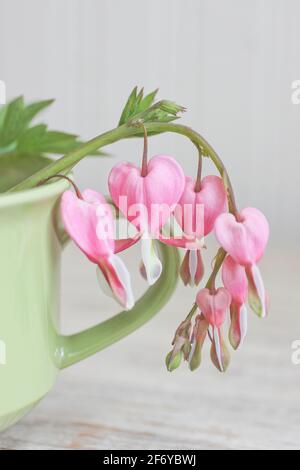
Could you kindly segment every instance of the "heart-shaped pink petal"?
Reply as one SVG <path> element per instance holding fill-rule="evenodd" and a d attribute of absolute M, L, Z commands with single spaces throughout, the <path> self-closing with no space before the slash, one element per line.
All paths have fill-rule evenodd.
<path fill-rule="evenodd" d="M 221 178 L 213 175 L 208 175 L 201 182 L 201 190 L 195 193 L 195 181 L 190 177 L 186 177 L 184 190 L 175 212 L 176 219 L 183 230 L 187 235 L 192 235 L 196 234 L 198 238 L 202 238 L 207 235 L 213 230 L 215 221 L 218 216 L 227 210 L 227 197 L 223 182 Z"/>
<path fill-rule="evenodd" d="M 114 221 L 111 209 L 102 195 L 92 190 L 85 190 L 82 194 L 82 200 L 70 191 L 67 191 L 63 194 L 61 202 L 61 212 L 64 225 L 70 236 L 78 246 L 92 262 L 98 265 L 98 279 L 105 293 L 111 295 L 123 306 L 128 310 L 132 308 L 134 304 L 134 300 L 131 287 L 130 276 L 122 260 L 113 253 L 125 249 L 137 241 L 140 237 L 138 236 L 131 240 L 122 240 L 115 243 L 114 236 Z"/>
<path fill-rule="evenodd" d="M 231 214 L 221 214 L 217 219 L 215 223 L 215 234 L 217 239 L 220 244 L 237 263 L 246 266 L 257 263 L 263 256 L 269 237 L 269 225 L 267 220 L 263 214 L 258 209 L 252 208 L 246 208 L 241 212 L 239 221 Z"/>
<path fill-rule="evenodd" d="M 171 157 L 163 155 L 159 155 L 152 158 L 149 162 L 146 176 L 141 176 L 141 169 L 132 163 L 121 163 L 115 166 L 112 170 L 109 177 L 109 188 L 112 199 L 115 204 L 129 221 L 134 224 L 139 231 L 147 231 L 152 236 L 157 237 L 160 230 L 165 224 L 169 218 L 180 198 L 184 189 L 185 179 L 183 171 L 179 164 Z"/>
<path fill-rule="evenodd" d="M 224 288 L 219 288 L 213 293 L 208 289 L 204 289 L 200 290 L 196 297 L 196 301 L 199 308 L 209 323 L 213 326 L 219 328 L 224 323 L 226 316 L 226 312 L 230 305 L 231 301 L 231 296 L 229 292 Z"/>
<path fill-rule="evenodd" d="M 82 194 L 83 199 L 79 199 L 72 191 L 66 191 L 63 195 L 61 201 L 61 214 L 64 225 L 67 232 L 77 245 L 86 255 L 92 262 L 97 264 L 101 258 L 107 257 L 114 253 L 115 246 L 113 236 L 114 229 L 113 222 L 113 218 L 109 207 L 104 197 L 95 191 L 91 190 L 85 190 Z"/>

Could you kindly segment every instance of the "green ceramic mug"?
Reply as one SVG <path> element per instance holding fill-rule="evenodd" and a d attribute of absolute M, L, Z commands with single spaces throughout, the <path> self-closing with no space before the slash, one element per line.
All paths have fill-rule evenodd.
<path fill-rule="evenodd" d="M 0 412 L 0 430 L 3 430 L 17 421 L 45 396 L 54 384 L 58 371 L 71 365 L 99 351 L 132 332 L 142 325 L 164 306 L 172 294 L 176 285 L 179 261 L 177 251 L 169 247 L 160 245 L 159 248 L 164 267 L 162 275 L 158 282 L 146 292 L 130 312 L 123 312 L 108 320 L 83 332 L 70 336 L 59 335 L 58 326 L 59 320 L 60 262 L 63 240 L 60 234 L 58 202 L 63 191 L 67 189 L 68 184 L 64 179 L 54 183 L 19 193 L 4 194 L 0 196 L 0 302 L 1 307 L 0 320 L 0 377 L 1 389 Z"/>

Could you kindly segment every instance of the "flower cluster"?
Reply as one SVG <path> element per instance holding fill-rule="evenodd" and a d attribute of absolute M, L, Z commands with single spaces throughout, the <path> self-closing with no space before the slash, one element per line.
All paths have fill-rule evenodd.
<path fill-rule="evenodd" d="M 229 342 L 236 351 L 242 344 L 247 332 L 247 310 L 246 305 L 247 299 L 252 310 L 260 317 L 265 317 L 267 312 L 267 295 L 262 278 L 257 264 L 261 259 L 265 251 L 269 235 L 269 225 L 264 215 L 258 210 L 254 208 L 247 208 L 239 213 L 222 213 L 216 219 L 214 225 L 215 236 L 221 247 L 216 257 L 214 268 L 205 288 L 201 289 L 197 294 L 195 304 L 185 321 L 186 327 L 185 346 L 185 351 L 189 350 L 190 354 L 183 354 L 182 343 L 182 336 L 177 329 L 173 344 L 173 350 L 168 355 L 166 361 L 167 367 L 170 372 L 179 366 L 182 358 L 189 362 L 190 369 L 193 370 L 201 364 L 201 352 L 204 341 L 207 335 L 211 342 L 211 358 L 213 363 L 221 372 L 225 372 L 230 362 L 230 355 L 221 331 L 227 317 L 227 312 L 230 312 Z M 223 287 L 216 288 L 216 276 L 221 269 L 222 275 Z M 198 312 L 193 325 L 192 324 L 193 315 Z"/>
<path fill-rule="evenodd" d="M 211 275 L 205 287 L 198 292 L 192 310 L 176 331 L 172 349 L 166 360 L 168 370 L 175 370 L 183 359 L 187 361 L 192 371 L 200 365 L 202 346 L 207 336 L 211 342 L 211 359 L 220 371 L 225 371 L 229 363 L 229 353 L 222 333 L 222 329 L 229 311 L 231 321 L 229 335 L 231 345 L 235 350 L 243 343 L 247 328 L 247 316 L 246 303 L 248 298 L 251 307 L 259 316 L 265 317 L 267 298 L 263 282 L 257 264 L 263 256 L 269 236 L 268 222 L 262 213 L 254 208 L 247 208 L 238 213 L 226 171 L 220 176 L 210 175 L 202 178 L 202 151 L 199 147 L 199 162 L 196 178 L 186 177 L 177 161 L 166 155 L 157 155 L 148 161 L 147 150 L 147 134 L 144 127 L 144 152 L 141 166 L 126 162 L 117 164 L 111 171 L 108 180 L 110 196 L 115 206 L 135 230 L 135 234 L 131 237 L 116 239 L 115 232 L 116 221 L 112 209 L 102 194 L 89 189 L 81 193 L 77 188 L 75 194 L 71 191 L 65 191 L 61 203 L 61 214 L 67 232 L 92 263 L 97 265 L 98 279 L 105 292 L 111 295 L 127 310 L 133 307 L 134 299 L 129 272 L 118 254 L 140 241 L 141 246 L 141 272 L 150 285 L 154 284 L 160 276 L 163 268 L 155 247 L 154 240 L 186 250 L 180 270 L 180 275 L 185 286 L 198 286 L 204 277 L 204 268 L 201 252 L 204 247 L 204 238 L 213 232 L 220 246 Z M 221 269 L 223 286 L 216 288 L 216 278 Z M 173 222 L 173 230 L 166 233 Z M 174 234 L 174 225 L 178 232 Z"/>

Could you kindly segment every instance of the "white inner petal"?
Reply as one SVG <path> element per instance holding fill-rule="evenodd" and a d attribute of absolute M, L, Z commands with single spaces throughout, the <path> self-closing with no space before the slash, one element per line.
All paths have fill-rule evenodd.
<path fill-rule="evenodd" d="M 247 334 L 248 326 L 248 320 L 247 309 L 245 304 L 244 303 L 241 307 L 240 314 L 240 324 L 241 340 L 239 345 L 239 349 L 241 347 Z"/>
<path fill-rule="evenodd" d="M 214 340 L 216 352 L 220 367 L 221 371 L 223 372 L 224 370 L 222 362 L 221 346 L 220 341 L 219 331 L 218 328 L 213 328 Z"/>
<path fill-rule="evenodd" d="M 131 280 L 130 275 L 123 261 L 119 257 L 115 255 L 110 255 L 109 262 L 113 267 L 119 280 L 123 287 L 126 294 L 126 302 L 125 309 L 128 310 L 132 309 L 135 303 L 131 285 Z M 114 294 L 107 281 L 101 269 L 97 265 L 97 277 L 99 285 L 103 293 L 117 301 L 123 307 L 124 307 L 119 300 Z"/>
<path fill-rule="evenodd" d="M 141 245 L 142 259 L 144 264 L 148 282 L 152 286 L 159 278 L 162 272 L 162 264 L 155 252 L 154 244 L 153 240 L 149 237 L 148 233 L 144 233 L 141 241 Z"/>
<path fill-rule="evenodd" d="M 266 315 L 266 296 L 265 289 L 262 277 L 259 269 L 256 264 L 252 266 L 252 271 L 254 283 L 259 297 L 262 308 L 262 313 L 261 315 L 263 319 Z"/>
<path fill-rule="evenodd" d="M 129 273 L 124 262 L 123 263 L 122 259 L 115 255 L 111 255 L 109 259 L 109 261 L 114 268 L 121 283 L 126 293 L 126 309 L 129 310 L 133 308 L 135 301 L 134 303 L 134 298 L 131 285 L 131 278 Z"/>

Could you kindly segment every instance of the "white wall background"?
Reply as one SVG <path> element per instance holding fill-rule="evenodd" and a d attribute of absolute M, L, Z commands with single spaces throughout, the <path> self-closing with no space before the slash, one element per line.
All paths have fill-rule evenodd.
<path fill-rule="evenodd" d="M 0 79 L 6 80 L 9 98 L 23 93 L 28 100 L 55 97 L 58 101 L 46 117 L 53 127 L 75 132 L 86 138 L 92 137 L 114 126 L 118 120 L 121 108 L 133 85 L 144 85 L 148 91 L 160 86 L 160 96 L 175 100 L 189 108 L 184 121 L 199 130 L 220 153 L 232 176 L 240 205 L 257 205 L 265 211 L 272 224 L 273 240 L 283 243 L 297 240 L 299 225 L 299 212 L 300 106 L 291 105 L 291 81 L 300 78 L 300 2 L 296 0 L 81 0 L 0 0 Z M 173 153 L 183 164 L 187 172 L 193 173 L 196 168 L 193 147 L 181 137 L 168 135 L 152 139 L 150 147 L 152 152 Z M 78 181 L 83 185 L 105 190 L 105 177 L 111 165 L 111 161 L 89 160 L 80 164 L 77 170 Z M 137 141 L 117 143 L 111 150 L 117 159 L 137 160 L 141 151 L 141 144 Z"/>

